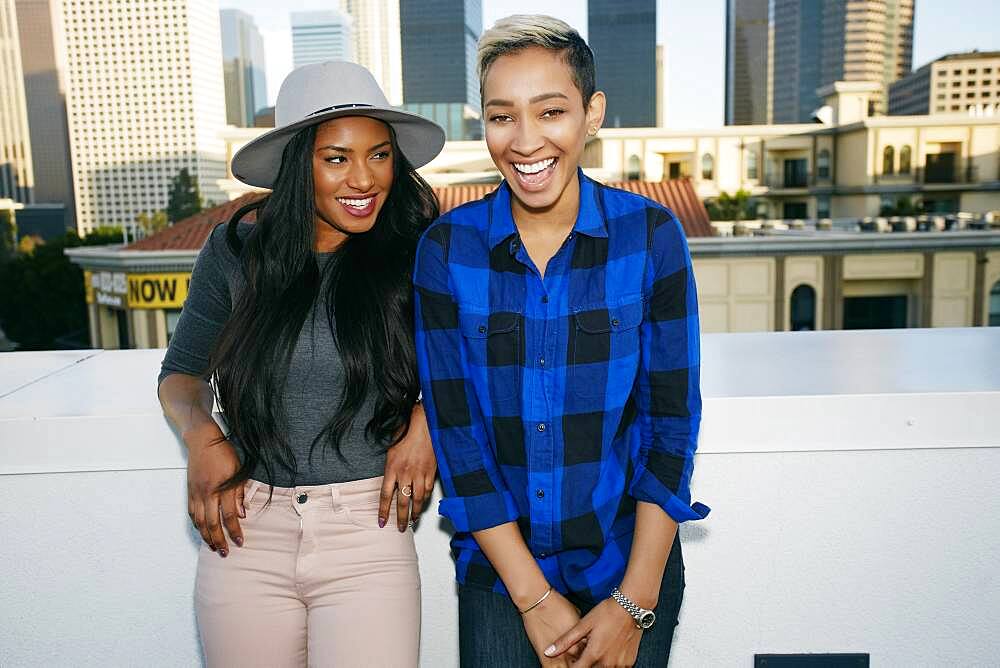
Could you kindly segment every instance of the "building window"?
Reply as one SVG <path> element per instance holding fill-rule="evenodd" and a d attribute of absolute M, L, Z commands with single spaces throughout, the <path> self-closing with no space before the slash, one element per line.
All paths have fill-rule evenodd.
<path fill-rule="evenodd" d="M 830 218 L 830 198 L 827 196 L 821 196 L 817 198 L 817 213 L 816 215 L 818 219 Z"/>
<path fill-rule="evenodd" d="M 824 148 L 820 150 L 817 156 L 817 178 L 824 179 L 828 179 L 830 176 L 830 154 L 829 150 Z"/>
<path fill-rule="evenodd" d="M 633 155 L 628 158 L 628 164 L 626 176 L 626 180 L 639 180 L 641 177 L 641 163 L 640 159 L 637 155 Z"/>
<path fill-rule="evenodd" d="M 911 171 L 911 148 L 909 145 L 905 145 L 900 149 L 899 166 L 899 174 L 909 174 Z"/>
<path fill-rule="evenodd" d="M 701 163 L 701 178 L 704 180 L 713 180 L 714 164 L 714 158 L 709 154 L 707 153 L 702 156 Z"/>
<path fill-rule="evenodd" d="M 796 287 L 793 291 L 790 298 L 790 325 L 791 331 L 811 331 L 816 329 L 816 293 L 814 288 L 808 285 L 803 284 Z"/>
<path fill-rule="evenodd" d="M 885 146 L 883 153 L 883 166 L 882 173 L 885 175 L 892 175 L 894 172 L 894 161 L 895 155 L 893 146 Z"/>
<path fill-rule="evenodd" d="M 988 321 L 989 326 L 1000 326 L 1000 279 L 993 286 L 990 292 L 989 320 Z"/>
<path fill-rule="evenodd" d="M 758 155 L 756 150 L 751 149 L 747 152 L 747 156 L 746 179 L 751 180 L 755 180 L 759 178 L 758 173 Z"/>

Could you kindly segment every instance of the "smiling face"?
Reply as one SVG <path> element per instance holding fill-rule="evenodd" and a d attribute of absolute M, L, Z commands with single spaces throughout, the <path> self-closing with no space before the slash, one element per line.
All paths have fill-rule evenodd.
<path fill-rule="evenodd" d="M 315 204 L 317 249 L 322 251 L 334 249 L 350 235 L 367 232 L 372 228 L 393 184 L 394 172 L 394 157 L 389 128 L 385 123 L 372 118 L 360 116 L 348 116 L 327 121 L 317 127 L 312 163 Z"/>
<path fill-rule="evenodd" d="M 510 186 L 517 205 L 534 212 L 559 211 L 578 207 L 579 184 L 576 173 L 589 130 L 598 128 L 603 120 L 605 97 L 597 91 L 586 106 L 561 52 L 538 47 L 530 47 L 498 58 L 490 66 L 483 84 L 486 142 L 491 156 Z"/>

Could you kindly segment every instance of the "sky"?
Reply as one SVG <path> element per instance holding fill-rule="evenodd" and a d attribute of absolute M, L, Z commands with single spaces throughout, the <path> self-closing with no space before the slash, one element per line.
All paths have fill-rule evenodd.
<path fill-rule="evenodd" d="M 658 0 L 657 42 L 667 45 L 667 125 L 676 128 L 717 127 L 723 125 L 725 0 Z M 974 49 L 1000 51 L 1000 4 L 994 0 L 916 0 L 913 65 L 915 69 L 944 54 Z M 241 9 L 253 15 L 264 40 L 269 104 L 273 104 L 280 84 L 292 67 L 292 56 L 289 11 L 326 9 L 339 4 L 336 0 L 285 0 L 279 4 L 271 0 L 220 0 L 220 7 Z M 586 0 L 483 0 L 483 20 L 486 28 L 502 16 L 518 13 L 546 13 L 566 21 L 587 37 Z"/>

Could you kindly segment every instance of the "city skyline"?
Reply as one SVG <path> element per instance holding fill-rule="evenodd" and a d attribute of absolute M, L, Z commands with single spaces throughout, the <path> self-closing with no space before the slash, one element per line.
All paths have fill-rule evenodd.
<path fill-rule="evenodd" d="M 666 71 L 667 122 L 671 128 L 700 128 L 724 125 L 725 51 L 725 0 L 708 0 L 698 3 L 657 1 L 657 44 L 666 44 Z M 1000 49 L 1000 35 L 993 28 L 1000 20 L 1000 7 L 988 0 L 918 0 L 914 30 L 913 65 L 916 69 L 945 54 L 978 49 L 982 51 Z M 280 5 L 266 0 L 220 0 L 220 8 L 237 7 L 254 15 L 263 35 L 267 53 L 269 104 L 273 103 L 280 82 L 291 69 L 291 43 L 288 13 L 292 11 L 330 7 L 328 0 L 288 0 Z M 483 0 L 483 23 L 486 28 L 501 16 L 517 13 L 546 13 L 566 21 L 587 37 L 587 0 Z"/>

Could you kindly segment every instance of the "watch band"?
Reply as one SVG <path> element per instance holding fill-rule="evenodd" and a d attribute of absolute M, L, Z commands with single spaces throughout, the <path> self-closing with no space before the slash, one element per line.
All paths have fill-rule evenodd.
<path fill-rule="evenodd" d="M 626 610 L 627 613 L 635 620 L 637 628 L 646 629 L 652 626 L 655 615 L 653 611 L 645 609 L 635 603 L 620 591 L 619 587 L 615 587 L 611 593 L 613 599 Z"/>

